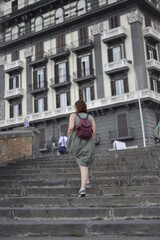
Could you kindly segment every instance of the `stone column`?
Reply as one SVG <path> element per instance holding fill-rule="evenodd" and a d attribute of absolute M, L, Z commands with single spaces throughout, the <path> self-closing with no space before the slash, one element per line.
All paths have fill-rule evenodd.
<path fill-rule="evenodd" d="M 145 89 L 148 88 L 147 81 L 147 77 L 146 66 L 145 61 L 146 63 L 144 48 L 144 38 L 142 28 L 143 15 L 142 14 L 139 10 L 137 10 L 128 14 L 128 22 L 130 23 L 131 29 L 132 42 L 133 56 L 133 62 L 137 76 L 138 86 L 139 90 Z"/>
<path fill-rule="evenodd" d="M 102 61 L 101 44 L 101 39 L 102 25 L 100 24 L 96 24 L 91 28 L 92 34 L 94 37 L 94 48 L 95 58 L 96 74 L 97 91 L 97 98 L 104 98 L 104 90 L 103 73 Z"/>

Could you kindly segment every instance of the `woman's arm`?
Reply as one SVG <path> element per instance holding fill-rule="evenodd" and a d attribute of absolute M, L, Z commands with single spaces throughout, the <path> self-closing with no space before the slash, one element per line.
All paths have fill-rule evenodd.
<path fill-rule="evenodd" d="M 74 130 L 75 122 L 75 114 L 74 113 L 70 115 L 69 123 L 68 134 L 67 132 L 67 137 L 68 139 Z"/>
<path fill-rule="evenodd" d="M 92 127 L 93 133 L 92 134 L 94 142 L 95 142 L 96 138 L 96 126 L 95 121 L 92 115 Z"/>

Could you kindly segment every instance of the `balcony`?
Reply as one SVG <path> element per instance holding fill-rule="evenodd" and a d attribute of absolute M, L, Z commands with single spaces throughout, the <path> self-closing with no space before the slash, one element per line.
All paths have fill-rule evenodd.
<path fill-rule="evenodd" d="M 5 73 L 7 73 L 17 70 L 21 71 L 23 68 L 23 62 L 21 60 L 17 60 L 12 62 L 11 62 L 4 65 L 4 69 Z"/>
<path fill-rule="evenodd" d="M 40 82 L 35 85 L 36 84 L 30 84 L 29 87 L 29 91 L 31 94 L 35 94 L 48 91 L 48 82 L 44 81 L 46 82 Z"/>
<path fill-rule="evenodd" d="M 126 132 L 126 133 L 120 135 L 117 131 L 117 129 L 107 132 L 109 133 L 109 138 L 111 141 L 118 140 L 129 140 L 134 139 L 134 129 L 131 127 L 129 127 L 127 131 Z"/>
<path fill-rule="evenodd" d="M 116 39 L 121 39 L 119 40 L 126 38 L 127 36 L 127 29 L 123 26 L 121 26 L 107 31 L 104 31 L 102 38 L 102 41 L 107 44 L 113 42 L 118 40 Z"/>
<path fill-rule="evenodd" d="M 72 47 L 71 45 L 72 49 L 72 52 L 76 53 L 80 52 L 84 50 L 91 50 L 89 49 L 93 48 L 94 44 L 93 46 L 93 41 L 90 39 L 82 39 L 84 40 L 80 40 L 72 42 Z"/>
<path fill-rule="evenodd" d="M 105 65 L 105 73 L 108 75 L 123 71 L 128 71 L 129 69 L 129 64 L 127 59 L 121 59 L 120 61 L 112 62 Z"/>
<path fill-rule="evenodd" d="M 153 70 L 157 72 L 160 72 L 160 62 L 154 59 L 151 59 L 147 61 L 146 66 L 147 64 L 147 68 L 149 71 Z"/>
<path fill-rule="evenodd" d="M 48 60 L 48 53 L 43 51 L 43 52 L 38 53 L 33 56 L 32 61 L 29 65 L 31 66 L 35 66 L 41 64 L 45 64 Z"/>
<path fill-rule="evenodd" d="M 50 86 L 51 88 L 56 90 L 60 88 L 64 88 L 70 86 L 71 84 L 70 80 L 70 76 L 69 75 L 65 75 L 60 77 L 54 78 L 53 78 L 50 80 L 51 84 Z"/>
<path fill-rule="evenodd" d="M 16 89 L 12 89 L 5 92 L 5 94 L 4 98 L 7 100 L 13 99 L 14 98 L 23 97 L 24 95 L 24 89 L 20 88 L 14 88 Z"/>
<path fill-rule="evenodd" d="M 160 32 L 159 32 L 151 27 L 146 27 L 144 30 L 144 37 L 149 40 L 156 43 L 159 42 L 160 42 Z"/>
<path fill-rule="evenodd" d="M 65 45 L 61 47 L 58 47 L 51 49 L 47 52 L 49 52 L 49 58 L 54 60 L 58 59 L 62 57 L 66 57 L 69 56 L 70 52 L 70 49 L 68 45 Z"/>
<path fill-rule="evenodd" d="M 88 81 L 93 81 L 91 80 L 95 79 L 94 69 L 87 69 L 83 70 L 76 72 L 73 73 L 73 80 L 74 82 L 80 84 L 78 83 L 82 83 Z"/>

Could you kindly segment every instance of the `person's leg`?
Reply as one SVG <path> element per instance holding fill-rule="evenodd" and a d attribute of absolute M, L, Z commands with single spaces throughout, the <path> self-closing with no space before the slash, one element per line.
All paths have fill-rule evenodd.
<path fill-rule="evenodd" d="M 86 182 L 90 181 L 89 180 L 88 173 L 88 167 L 84 166 L 78 166 L 80 167 L 81 177 L 81 189 L 84 188 L 85 188 Z"/>

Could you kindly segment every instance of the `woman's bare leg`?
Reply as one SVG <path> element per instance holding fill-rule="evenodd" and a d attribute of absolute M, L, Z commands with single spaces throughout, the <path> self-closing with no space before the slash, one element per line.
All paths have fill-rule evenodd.
<path fill-rule="evenodd" d="M 81 177 L 81 188 L 85 188 L 86 182 L 90 181 L 89 180 L 88 173 L 88 167 L 82 166 L 78 166 L 80 167 Z"/>

